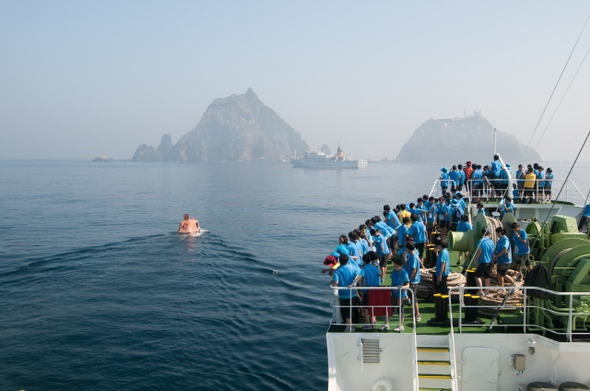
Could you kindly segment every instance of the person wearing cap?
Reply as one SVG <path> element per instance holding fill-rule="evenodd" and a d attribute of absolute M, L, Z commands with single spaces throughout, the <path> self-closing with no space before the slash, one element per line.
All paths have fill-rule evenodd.
<path fill-rule="evenodd" d="M 440 169 L 442 173 L 439 179 L 441 180 L 441 188 L 443 195 L 447 192 L 449 176 L 447 167 L 444 167 Z"/>
<path fill-rule="evenodd" d="M 335 270 L 340 266 L 339 259 L 340 254 L 336 252 L 334 252 L 330 254 L 332 255 L 327 256 L 323 262 L 324 265 L 329 266 L 328 268 L 324 269 L 322 269 L 321 273 L 324 273 L 329 272 L 329 274 L 332 278 Z"/>
<path fill-rule="evenodd" d="M 547 168 L 546 172 L 544 185 L 545 201 L 547 203 L 551 203 L 552 195 L 552 193 L 551 188 L 552 190 L 553 173 L 551 168 Z"/>

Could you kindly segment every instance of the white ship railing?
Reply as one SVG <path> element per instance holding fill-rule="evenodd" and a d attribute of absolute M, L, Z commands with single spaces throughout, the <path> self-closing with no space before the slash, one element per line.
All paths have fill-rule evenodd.
<path fill-rule="evenodd" d="M 518 189 L 518 183 L 524 183 L 524 180 L 517 180 L 515 179 L 508 183 L 507 189 L 500 190 L 500 189 L 493 190 L 491 185 L 494 183 L 501 183 L 505 180 L 499 179 L 488 179 L 487 182 L 483 181 L 483 188 L 474 189 L 473 181 L 481 181 L 476 179 L 469 179 L 463 192 L 471 201 L 475 198 L 479 198 L 483 201 L 494 199 L 498 200 L 505 192 L 511 197 L 513 197 L 513 184 L 517 184 L 517 188 L 519 192 L 520 201 L 523 197 L 524 188 Z M 572 180 L 552 179 L 551 192 L 553 202 L 561 187 L 565 186 L 559 200 L 565 202 L 570 202 L 576 205 L 584 205 L 585 201 L 585 197 Z M 535 200 L 545 196 L 545 191 L 544 187 L 545 179 L 536 179 L 532 194 Z"/>
<path fill-rule="evenodd" d="M 585 324 L 590 315 L 590 309 L 587 305 L 584 310 L 575 306 L 577 297 L 586 296 L 590 299 L 590 292 L 557 292 L 542 288 L 534 287 L 496 287 L 485 287 L 486 290 L 495 291 L 504 289 L 513 292 L 521 290 L 524 296 L 522 303 L 507 305 L 500 303 L 496 305 L 478 305 L 468 306 L 464 304 L 464 294 L 479 291 L 480 287 L 457 287 L 449 288 L 449 317 L 452 325 L 454 312 L 453 305 L 458 308 L 458 325 L 451 328 L 452 338 L 456 326 L 459 333 L 463 333 L 465 328 L 488 328 L 509 326 L 513 329 L 522 328 L 522 332 L 539 331 L 562 337 L 568 342 L 572 342 L 575 337 L 590 337 L 590 330 L 586 329 L 579 331 L 573 329 L 579 318 Z M 522 311 L 522 322 L 498 325 L 497 323 L 462 323 L 462 313 L 469 308 L 487 308 L 485 309 Z M 536 305 L 532 297 L 528 297 L 531 291 L 543 292 L 550 295 L 554 298 L 562 296 L 565 307 L 561 308 L 554 307 L 550 299 L 541 299 L 546 306 Z M 529 315 L 531 311 L 536 311 L 547 320 L 543 324 L 529 323 Z M 546 322 L 552 322 L 558 319 L 562 326 L 566 325 L 564 330 L 560 330 L 564 327 L 546 327 Z M 451 292 L 458 292 L 459 302 L 452 304 Z"/>
<path fill-rule="evenodd" d="M 391 309 L 393 318 L 393 308 L 397 308 L 397 314 L 399 321 L 399 327 L 403 326 L 401 319 L 401 314 L 405 312 L 405 298 L 401 298 L 397 306 L 387 305 L 382 305 L 364 306 L 357 304 L 353 306 L 351 299 L 348 306 L 343 307 L 339 305 L 338 291 L 345 290 L 350 292 L 349 296 L 354 297 L 358 294 L 358 291 L 366 290 L 373 291 L 382 290 L 395 291 L 390 298 L 394 295 L 397 295 L 399 290 L 405 293 L 411 304 L 411 309 L 412 319 L 415 319 L 415 300 L 413 291 L 408 287 L 400 287 L 402 288 L 388 286 L 370 287 L 360 287 L 356 286 L 351 288 L 333 286 L 334 298 L 332 303 L 333 311 L 333 316 L 331 324 L 337 326 L 364 326 L 368 323 L 352 323 L 352 311 L 356 307 L 359 313 L 359 321 L 364 315 L 360 308 L 369 308 L 369 312 L 372 320 L 373 309 L 378 308 L 383 308 L 385 312 L 385 316 L 388 317 L 388 309 Z M 419 390 L 417 350 L 417 342 L 416 323 L 414 320 L 412 332 L 412 341 L 413 347 L 412 351 L 413 373 L 413 378 L 414 390 Z M 350 324 L 341 319 L 341 308 L 348 308 L 349 314 Z"/>
<path fill-rule="evenodd" d="M 479 198 L 484 201 L 492 199 L 498 200 L 506 191 L 498 189 L 493 191 L 499 194 L 492 193 L 492 189 L 491 185 L 494 183 L 501 183 L 506 180 L 500 179 L 490 179 L 486 180 L 469 179 L 463 186 L 461 192 L 472 202 L 475 197 Z M 560 197 L 559 201 L 570 202 L 576 205 L 584 205 L 586 198 L 573 181 L 560 179 L 552 179 L 551 193 L 553 202 L 563 184 L 564 189 Z M 441 186 L 441 182 L 448 182 L 449 186 L 447 192 L 450 193 L 452 188 L 456 187 L 456 182 L 453 180 L 443 180 L 439 179 L 434 181 L 429 195 L 438 198 L 443 195 Z M 545 179 L 536 179 L 533 194 L 535 199 L 545 195 L 545 191 L 544 187 Z M 513 185 L 525 181 L 514 179 L 507 184 L 507 192 L 509 196 L 513 196 Z M 473 181 L 482 181 L 484 185 L 482 189 L 474 189 Z M 522 199 L 524 189 L 520 189 L 520 198 Z"/>

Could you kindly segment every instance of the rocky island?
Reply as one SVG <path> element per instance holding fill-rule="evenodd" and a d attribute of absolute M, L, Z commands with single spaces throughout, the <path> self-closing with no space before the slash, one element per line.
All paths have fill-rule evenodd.
<path fill-rule="evenodd" d="M 211 162 L 248 162 L 261 161 L 270 162 L 287 161 L 293 156 L 303 155 L 309 148 L 299 133 L 291 127 L 271 109 L 262 103 L 251 88 L 245 94 L 216 99 L 210 105 L 195 128 L 181 138 L 177 143 L 173 144 L 170 134 L 163 135 L 160 145 L 156 148 L 144 144 L 137 148 L 132 160 L 137 161 Z"/>

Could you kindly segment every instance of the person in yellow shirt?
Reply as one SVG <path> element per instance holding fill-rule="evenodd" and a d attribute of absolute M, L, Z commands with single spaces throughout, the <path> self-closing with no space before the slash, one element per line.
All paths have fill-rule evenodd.
<path fill-rule="evenodd" d="M 535 191 L 536 176 L 534 172 L 533 173 L 533 168 L 529 166 L 528 170 L 525 174 L 524 191 L 524 200 L 529 203 L 535 198 L 534 189 Z"/>
<path fill-rule="evenodd" d="M 410 212 L 406 210 L 406 205 L 404 204 L 400 204 L 400 208 L 401 210 L 397 215 L 400 222 L 403 221 L 404 217 L 407 217 L 409 220 L 411 216 L 411 214 Z"/>

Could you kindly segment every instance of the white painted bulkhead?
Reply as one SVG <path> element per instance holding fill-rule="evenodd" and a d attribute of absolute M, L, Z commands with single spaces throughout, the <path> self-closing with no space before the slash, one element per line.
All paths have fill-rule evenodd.
<path fill-rule="evenodd" d="M 590 385 L 590 343 L 560 343 L 536 334 L 466 334 L 454 334 L 455 344 L 454 348 L 458 391 L 483 390 L 518 390 L 519 386 L 538 381 L 550 382 L 556 385 L 569 381 L 573 381 Z M 369 390 L 380 380 L 387 380 L 391 385 L 393 390 L 416 390 L 414 359 L 416 355 L 412 353 L 414 337 L 411 333 L 340 333 L 327 333 L 329 373 L 329 391 L 350 390 Z M 381 347 L 379 364 L 363 364 L 362 355 L 362 348 L 359 343 L 361 338 L 378 339 Z M 521 373 L 513 367 L 513 361 L 516 354 L 524 355 L 525 369 Z"/>

